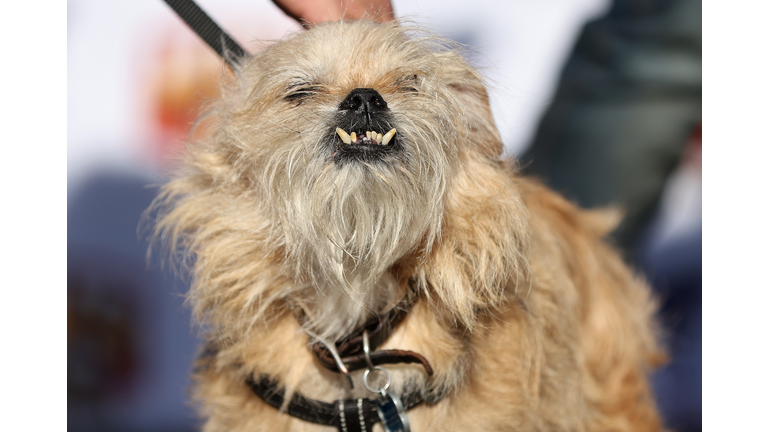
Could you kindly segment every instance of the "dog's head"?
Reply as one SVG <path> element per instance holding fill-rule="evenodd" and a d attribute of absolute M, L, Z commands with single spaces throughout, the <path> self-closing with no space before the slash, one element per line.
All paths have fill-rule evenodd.
<path fill-rule="evenodd" d="M 471 186 L 483 172 L 467 173 L 474 164 L 497 170 L 502 147 L 490 111 L 481 78 L 447 42 L 398 25 L 358 21 L 325 24 L 267 48 L 244 63 L 211 110 L 218 124 L 210 140 L 190 145 L 188 163 L 193 172 L 167 185 L 165 196 L 175 199 L 174 207 L 160 222 L 173 239 L 186 232 L 188 245 L 197 254 L 196 277 L 208 266 L 224 266 L 241 281 L 251 263 L 238 265 L 240 259 L 278 263 L 294 282 L 334 287 L 348 292 L 373 285 L 382 275 L 407 256 L 415 262 L 431 253 L 435 242 L 441 238 L 448 207 L 465 205 L 460 202 L 449 203 L 451 188 L 502 188 L 497 180 Z"/>

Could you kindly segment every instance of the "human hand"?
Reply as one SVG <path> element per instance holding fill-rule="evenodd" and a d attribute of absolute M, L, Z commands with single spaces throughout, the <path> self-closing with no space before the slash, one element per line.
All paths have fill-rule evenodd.
<path fill-rule="evenodd" d="M 335 21 L 345 19 L 359 19 L 363 18 L 382 22 L 386 22 L 395 18 L 390 0 L 272 0 L 276 5 L 288 15 L 300 22 L 303 27 L 308 28 L 324 21 Z"/>

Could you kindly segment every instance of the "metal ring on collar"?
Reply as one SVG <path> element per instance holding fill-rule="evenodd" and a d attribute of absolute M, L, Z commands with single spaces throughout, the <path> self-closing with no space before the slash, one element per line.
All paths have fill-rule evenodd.
<path fill-rule="evenodd" d="M 389 387 L 391 383 L 391 377 L 388 371 L 384 368 L 379 366 L 375 366 L 374 368 L 365 370 L 363 377 L 363 382 L 366 388 L 370 391 L 374 393 L 379 393 L 384 394 Z M 386 378 L 385 384 L 378 389 L 372 388 L 368 380 L 370 372 L 374 370 L 378 370 L 384 373 Z"/>

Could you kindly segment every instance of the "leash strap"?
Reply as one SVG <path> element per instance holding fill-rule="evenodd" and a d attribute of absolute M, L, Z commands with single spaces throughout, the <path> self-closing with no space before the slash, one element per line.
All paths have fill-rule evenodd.
<path fill-rule="evenodd" d="M 216 51 L 233 70 L 239 61 L 239 60 L 247 56 L 245 50 L 236 42 L 220 27 L 192 0 L 164 0 L 190 27 L 199 36 L 212 48 Z"/>

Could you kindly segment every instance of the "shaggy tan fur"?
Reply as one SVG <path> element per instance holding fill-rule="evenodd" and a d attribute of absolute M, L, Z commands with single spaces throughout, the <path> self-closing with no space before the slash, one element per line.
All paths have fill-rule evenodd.
<path fill-rule="evenodd" d="M 190 300 L 218 354 L 205 360 L 196 377 L 195 393 L 206 421 L 204 431 L 332 430 L 282 414 L 254 395 L 244 382 L 249 375 L 270 375 L 289 390 L 328 402 L 349 397 L 375 397 L 358 384 L 352 392 L 342 377 L 321 367 L 309 349 L 305 329 L 333 341 L 398 301 L 413 283 L 420 300 L 382 348 L 412 349 L 428 358 L 436 372 L 430 379 L 420 365 L 388 365 L 397 392 L 408 382 L 427 394 L 446 394 L 438 404 L 422 404 L 408 412 L 413 431 L 649 431 L 661 428 L 647 380 L 648 371 L 662 358 L 652 330 L 653 305 L 647 288 L 599 238 L 611 229 L 599 215 L 582 211 L 537 183 L 517 176 L 513 162 L 501 159 L 502 144 L 492 119 L 482 79 L 447 42 L 398 25 L 359 21 L 325 24 L 267 48 L 243 64 L 210 111 L 217 124 L 212 138 L 189 145 L 184 171 L 164 187 L 158 199 L 158 234 L 172 251 L 185 250 L 193 277 Z M 375 162 L 334 163 L 334 148 L 341 143 L 333 132 L 340 102 L 356 87 L 378 90 L 390 108 L 404 151 Z M 310 317 L 303 330 L 292 312 L 300 308 Z"/>

